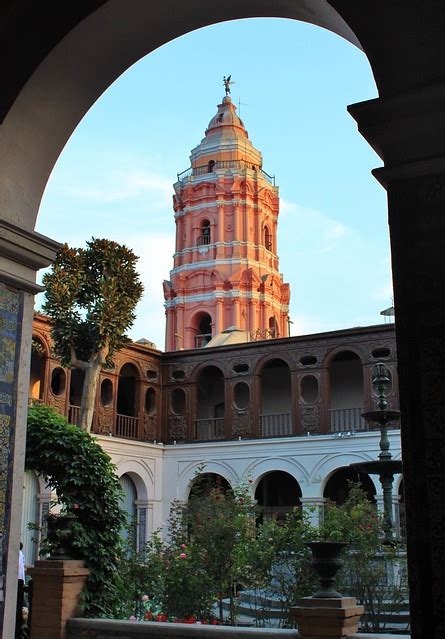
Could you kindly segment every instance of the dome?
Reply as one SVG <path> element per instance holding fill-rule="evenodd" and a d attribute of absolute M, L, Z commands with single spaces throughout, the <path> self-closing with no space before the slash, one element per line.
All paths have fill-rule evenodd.
<path fill-rule="evenodd" d="M 230 127 L 233 131 L 233 135 L 242 135 L 247 138 L 248 136 L 247 132 L 242 121 L 237 114 L 235 105 L 232 102 L 231 97 L 227 95 L 223 99 L 222 103 L 218 105 L 218 110 L 216 114 L 210 121 L 205 134 L 207 136 L 218 133 L 220 134 L 224 132 L 227 135 L 230 131 Z"/>

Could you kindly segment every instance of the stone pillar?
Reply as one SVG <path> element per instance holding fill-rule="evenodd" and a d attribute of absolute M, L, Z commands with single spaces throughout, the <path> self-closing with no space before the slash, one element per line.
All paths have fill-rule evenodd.
<path fill-rule="evenodd" d="M 64 639 L 66 620 L 70 617 L 80 615 L 79 604 L 80 594 L 85 584 L 90 571 L 84 565 L 84 561 L 68 560 L 63 561 L 51 560 L 42 560 L 36 562 L 34 567 L 27 569 L 33 580 L 33 601 L 31 639 Z"/>
<path fill-rule="evenodd" d="M 215 328 L 215 335 L 220 334 L 224 329 L 224 300 L 222 297 L 216 299 L 216 305 Z"/>
<path fill-rule="evenodd" d="M 322 497 L 301 497 L 300 500 L 302 506 L 303 512 L 307 513 L 310 523 L 314 526 L 318 526 L 321 520 L 322 512 L 326 499 Z"/>
<path fill-rule="evenodd" d="M 23 482 L 26 424 L 28 397 L 30 356 L 34 294 L 42 289 L 35 284 L 35 276 L 38 269 L 49 265 L 54 258 L 59 245 L 48 238 L 17 226 L 5 220 L 0 220 L 0 547 L 0 635 L 6 638 L 14 636 L 16 604 L 17 578 L 23 492 Z"/>
<path fill-rule="evenodd" d="M 406 507 L 411 626 L 413 639 L 429 637 L 437 639 L 445 636 L 445 322 L 445 135 L 443 105 L 445 101 L 445 85 L 424 87 L 410 94 L 372 100 L 348 108 L 358 123 L 360 131 L 384 160 L 385 168 L 374 170 L 374 175 L 387 188 L 396 316 L 396 330 L 401 417 L 401 431 Z"/>

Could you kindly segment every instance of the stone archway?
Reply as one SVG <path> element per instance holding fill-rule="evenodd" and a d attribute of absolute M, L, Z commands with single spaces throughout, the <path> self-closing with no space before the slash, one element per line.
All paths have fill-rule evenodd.
<path fill-rule="evenodd" d="M 195 0 L 175 7 L 173 21 L 170 2 L 144 4 L 141 0 L 95 0 L 85 10 L 75 5 L 56 15 L 42 6 L 29 6 L 16 0 L 6 16 L 0 68 L 4 90 L 0 104 L 0 188 L 2 275 L 3 312 L 12 313 L 12 340 L 19 344 L 20 357 L 12 363 L 13 377 L 4 392 L 12 397 L 27 384 L 35 270 L 52 261 L 57 244 L 32 232 L 42 193 L 52 167 L 70 134 L 91 105 L 116 77 L 143 55 L 180 34 L 207 24 L 241 17 L 282 16 L 313 22 L 363 46 L 374 72 L 381 98 L 349 108 L 362 133 L 384 160 L 385 168 L 374 173 L 388 190 L 394 280 L 407 514 L 407 531 L 411 582 L 413 637 L 445 635 L 445 611 L 441 596 L 445 566 L 442 492 L 440 488 L 445 482 L 443 418 L 445 410 L 445 369 L 442 364 L 445 305 L 442 294 L 445 277 L 445 259 L 442 210 L 445 199 L 445 128 L 442 104 L 445 98 L 445 40 L 439 36 L 445 28 L 445 13 L 440 2 L 415 1 L 401 4 L 395 0 L 377 5 L 371 0 L 296 0 L 271 3 L 264 0 L 244 0 L 228 5 Z M 8 488 L 12 503 L 7 573 L 13 576 L 20 527 L 22 462 L 26 399 L 21 390 L 15 411 L 6 408 L 5 433 L 14 451 L 14 476 Z M 6 580 L 7 598 L 6 635 L 12 624 L 15 580 Z M 426 483 L 416 482 L 416 476 L 425 477 Z"/>

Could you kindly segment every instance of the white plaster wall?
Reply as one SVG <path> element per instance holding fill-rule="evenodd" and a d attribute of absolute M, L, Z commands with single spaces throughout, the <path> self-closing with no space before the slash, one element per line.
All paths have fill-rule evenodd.
<path fill-rule="evenodd" d="M 135 484 L 137 492 L 137 501 L 147 506 L 147 538 L 153 530 L 162 527 L 163 523 L 162 514 L 163 470 L 163 446 L 112 437 L 98 436 L 98 441 L 110 456 L 117 469 L 117 473 L 119 477 L 125 474 L 129 475 Z"/>
<path fill-rule="evenodd" d="M 232 485 L 248 481 L 253 495 L 261 478 L 269 472 L 278 470 L 287 472 L 297 480 L 301 488 L 303 500 L 318 502 L 322 499 L 325 486 L 330 476 L 338 469 L 355 462 L 376 459 L 379 452 L 379 432 L 365 432 L 349 437 L 340 437 L 330 434 L 313 436 L 219 442 L 212 442 L 169 445 L 159 445 L 101 436 L 97 438 L 117 466 L 118 476 L 128 473 L 135 483 L 138 493 L 138 501 L 147 504 L 147 536 L 154 530 L 166 526 L 172 501 L 187 501 L 192 482 L 201 467 L 205 467 L 204 472 L 216 473 L 222 476 Z M 394 459 L 401 459 L 400 436 L 398 430 L 388 432 Z M 378 478 L 372 478 L 376 487 L 377 498 L 382 492 Z M 398 487 L 400 479 L 396 476 L 394 484 Z"/>

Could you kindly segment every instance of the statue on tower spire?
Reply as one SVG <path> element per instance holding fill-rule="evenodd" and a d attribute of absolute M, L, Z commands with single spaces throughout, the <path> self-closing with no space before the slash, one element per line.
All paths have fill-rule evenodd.
<path fill-rule="evenodd" d="M 226 96 L 230 94 L 231 92 L 230 85 L 234 84 L 234 81 L 231 81 L 231 75 L 229 75 L 226 79 L 225 75 L 223 78 L 223 82 L 225 89 Z"/>

